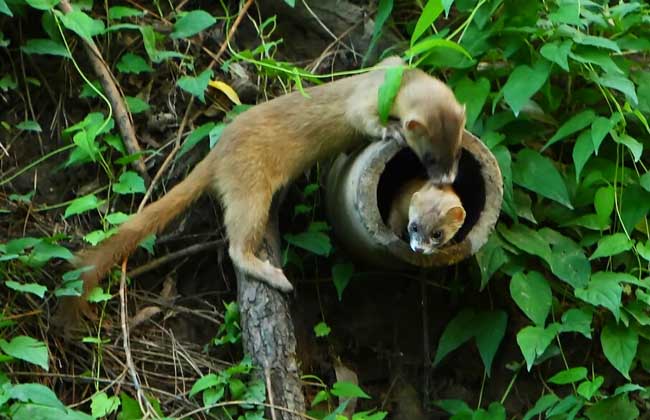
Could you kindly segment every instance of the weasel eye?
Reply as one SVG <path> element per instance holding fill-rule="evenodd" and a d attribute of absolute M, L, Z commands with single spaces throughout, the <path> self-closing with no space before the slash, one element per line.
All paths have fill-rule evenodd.
<path fill-rule="evenodd" d="M 413 233 L 417 233 L 418 232 L 418 228 L 416 224 L 415 223 L 411 223 L 408 228 L 409 232 Z"/>
<path fill-rule="evenodd" d="M 443 234 L 444 233 L 440 230 L 438 230 L 434 232 L 432 236 L 433 236 L 434 239 L 439 240 L 442 238 Z"/>

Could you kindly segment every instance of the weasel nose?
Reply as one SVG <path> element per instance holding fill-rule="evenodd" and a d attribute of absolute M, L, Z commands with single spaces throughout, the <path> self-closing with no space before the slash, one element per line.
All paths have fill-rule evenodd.
<path fill-rule="evenodd" d="M 418 246 L 412 246 L 412 250 L 417 253 L 423 253 L 424 251 L 424 249 Z"/>

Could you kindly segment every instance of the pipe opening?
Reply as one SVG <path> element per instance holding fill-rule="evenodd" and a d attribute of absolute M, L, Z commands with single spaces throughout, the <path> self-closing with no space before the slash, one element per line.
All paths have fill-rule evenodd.
<path fill-rule="evenodd" d="M 486 199 L 485 182 L 481 170 L 481 164 L 473 154 L 463 149 L 459 163 L 458 174 L 453 186 L 461 201 L 466 212 L 465 222 L 454 237 L 453 242 L 461 242 L 477 223 L 485 206 Z M 412 150 L 405 148 L 398 152 L 387 162 L 384 170 L 380 176 L 377 186 L 377 204 L 383 221 L 386 225 L 392 201 L 399 191 L 400 187 L 411 179 L 418 177 L 426 177 L 426 171 Z"/>

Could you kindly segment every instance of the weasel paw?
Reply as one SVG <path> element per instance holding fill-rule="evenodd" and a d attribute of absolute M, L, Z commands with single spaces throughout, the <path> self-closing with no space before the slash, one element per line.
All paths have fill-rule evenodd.
<path fill-rule="evenodd" d="M 396 122 L 390 122 L 387 126 L 383 128 L 382 133 L 382 140 L 387 141 L 395 141 L 398 145 L 402 146 L 406 146 L 406 140 L 402 132 L 400 124 Z"/>
<path fill-rule="evenodd" d="M 265 281 L 272 287 L 286 293 L 293 291 L 293 287 L 289 280 L 286 277 L 282 269 L 278 268 L 274 266 L 268 261 L 265 262 L 266 266 Z"/>

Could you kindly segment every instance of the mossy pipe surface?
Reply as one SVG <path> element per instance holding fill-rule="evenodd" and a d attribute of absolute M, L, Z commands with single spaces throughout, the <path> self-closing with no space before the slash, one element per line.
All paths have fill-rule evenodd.
<path fill-rule="evenodd" d="M 444 246 L 435 254 L 425 255 L 416 253 L 385 224 L 391 199 L 402 184 L 411 178 L 424 174 L 423 169 L 412 152 L 392 141 L 378 141 L 352 153 L 338 156 L 328 172 L 326 182 L 326 212 L 339 243 L 354 256 L 372 264 L 386 268 L 401 269 L 409 266 L 426 267 L 438 267 L 454 264 L 475 253 L 485 244 L 497 221 L 501 207 L 503 195 L 503 183 L 501 173 L 495 157 L 477 137 L 465 130 L 462 145 L 463 149 L 457 178 L 453 185 L 462 202 L 467 214 L 465 222 L 452 242 Z"/>

